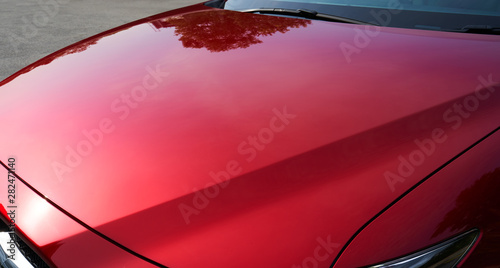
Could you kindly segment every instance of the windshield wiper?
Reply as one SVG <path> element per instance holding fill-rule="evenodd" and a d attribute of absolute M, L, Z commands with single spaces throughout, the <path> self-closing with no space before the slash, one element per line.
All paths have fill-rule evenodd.
<path fill-rule="evenodd" d="M 374 25 L 374 24 L 366 22 L 356 20 L 343 17 L 326 14 L 320 13 L 316 11 L 307 9 L 296 9 L 274 8 L 257 8 L 255 9 L 238 10 L 241 12 L 250 13 L 272 14 L 292 16 L 310 19 L 324 20 L 327 21 L 340 22 L 353 24 L 370 25 Z"/>
<path fill-rule="evenodd" d="M 500 33 L 500 27 L 495 27 L 488 25 L 468 25 L 458 29 L 453 30 L 451 31 L 458 32 L 467 33 L 486 34 L 499 35 Z"/>

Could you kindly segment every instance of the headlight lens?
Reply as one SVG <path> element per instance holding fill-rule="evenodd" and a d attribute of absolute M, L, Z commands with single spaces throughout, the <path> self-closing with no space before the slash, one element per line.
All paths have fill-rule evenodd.
<path fill-rule="evenodd" d="M 8 256 L 4 251 L 2 247 L 0 245 L 0 267 L 3 268 L 17 268 L 17 267 Z"/>
<path fill-rule="evenodd" d="M 16 242 L 17 237 L 8 232 L 0 232 L 0 268 L 16 268 L 20 267 L 27 268 L 32 268 L 34 267 L 26 257 L 24 252 L 20 250 Z"/>
<path fill-rule="evenodd" d="M 445 241 L 439 244 L 415 253 L 410 255 L 377 265 L 369 266 L 369 268 L 425 268 L 429 267 L 450 268 L 455 267 L 462 259 L 477 240 L 480 232 L 476 228 L 465 233 Z"/>

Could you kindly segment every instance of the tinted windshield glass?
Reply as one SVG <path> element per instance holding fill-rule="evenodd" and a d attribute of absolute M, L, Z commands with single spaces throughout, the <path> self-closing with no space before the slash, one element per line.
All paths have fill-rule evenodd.
<path fill-rule="evenodd" d="M 225 9 L 240 10 L 259 8 L 289 8 L 296 9 L 301 8 L 314 10 L 321 13 L 329 14 L 364 21 L 383 26 L 426 29 L 437 30 L 457 30 L 467 26 L 484 27 L 500 27 L 500 0 L 289 0 L 285 1 L 281 0 L 228 0 L 225 5 Z"/>

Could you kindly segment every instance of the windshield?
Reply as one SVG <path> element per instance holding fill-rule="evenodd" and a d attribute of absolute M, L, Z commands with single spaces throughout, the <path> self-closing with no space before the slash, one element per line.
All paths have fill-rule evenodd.
<path fill-rule="evenodd" d="M 457 31 L 467 29 L 497 30 L 500 26 L 500 0 L 286 0 L 227 0 L 224 7 L 226 9 L 243 11 L 251 9 L 270 8 L 309 9 L 317 12 L 371 23 L 382 26 L 450 31 Z"/>

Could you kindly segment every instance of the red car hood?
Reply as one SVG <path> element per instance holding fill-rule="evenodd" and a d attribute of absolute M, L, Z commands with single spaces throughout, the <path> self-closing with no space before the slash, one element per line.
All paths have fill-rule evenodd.
<path fill-rule="evenodd" d="M 219 10 L 199 5 L 151 17 L 107 32 L 76 44 L 39 61 L 6 80 L 0 88 L 0 116 L 3 127 L 0 136 L 0 150 L 3 162 L 10 155 L 17 156 L 17 173 L 48 198 L 76 217 L 110 238 L 136 252 L 170 267 L 290 267 L 315 254 L 319 245 L 329 254 L 320 264 L 326 268 L 359 228 L 410 188 L 496 128 L 500 118 L 498 90 L 500 53 L 499 36 L 493 36 L 381 28 L 249 14 Z M 42 231 L 32 217 L 51 218 L 21 196 L 18 226 L 41 246 L 75 235 L 80 231 L 61 226 L 56 235 Z"/>

